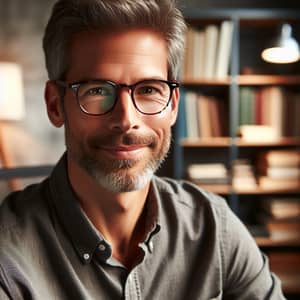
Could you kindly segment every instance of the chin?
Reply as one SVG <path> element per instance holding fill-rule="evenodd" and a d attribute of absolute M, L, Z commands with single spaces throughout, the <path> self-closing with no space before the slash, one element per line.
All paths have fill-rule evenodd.
<path fill-rule="evenodd" d="M 118 172 L 112 172 L 108 174 L 92 174 L 93 177 L 100 186 L 111 192 L 118 193 L 125 192 L 129 192 L 144 189 L 148 184 L 152 178 L 155 170 L 148 168 L 138 174 L 135 172 L 131 172 L 127 170 L 123 170 Z M 128 173 L 134 173 L 133 175 Z"/>

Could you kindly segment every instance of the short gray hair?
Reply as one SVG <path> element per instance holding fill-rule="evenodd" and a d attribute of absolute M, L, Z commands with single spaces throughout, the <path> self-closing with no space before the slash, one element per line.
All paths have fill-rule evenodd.
<path fill-rule="evenodd" d="M 45 34 L 43 40 L 43 46 L 48 74 L 50 80 L 63 79 L 69 67 L 69 49 L 73 35 L 79 32 L 88 30 L 115 31 L 134 28 L 148 28 L 160 33 L 166 41 L 168 46 L 168 75 L 170 79 L 176 79 L 182 59 L 184 50 L 186 26 L 182 13 L 176 6 L 175 0 L 60 0 L 54 5 L 51 16 L 45 30 Z"/>

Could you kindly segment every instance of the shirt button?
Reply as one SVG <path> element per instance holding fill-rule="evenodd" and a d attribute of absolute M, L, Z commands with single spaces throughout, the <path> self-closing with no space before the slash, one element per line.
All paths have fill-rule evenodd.
<path fill-rule="evenodd" d="M 83 256 L 84 260 L 89 260 L 90 256 L 88 253 L 85 253 Z"/>
<path fill-rule="evenodd" d="M 150 252 L 153 252 L 154 248 L 153 242 L 151 240 L 149 243 L 149 248 Z"/>
<path fill-rule="evenodd" d="M 106 246 L 104 244 L 100 244 L 98 247 L 99 250 L 102 251 L 102 252 L 106 250 Z"/>

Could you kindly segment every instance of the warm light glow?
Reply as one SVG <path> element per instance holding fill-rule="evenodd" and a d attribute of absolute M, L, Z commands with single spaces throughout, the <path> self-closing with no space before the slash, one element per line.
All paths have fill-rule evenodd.
<path fill-rule="evenodd" d="M 292 27 L 288 24 L 283 24 L 280 29 L 280 33 L 270 44 L 265 50 L 263 50 L 261 55 L 264 60 L 268 62 L 275 63 L 292 63 L 298 61 L 300 58 L 300 53 L 299 46 L 296 40 L 292 36 Z"/>
<path fill-rule="evenodd" d="M 262 58 L 266 61 L 273 63 L 292 63 L 298 61 L 300 58 L 299 51 L 295 48 L 288 48 L 276 47 L 272 47 L 274 48 L 269 48 L 264 50 L 262 53 Z"/>
<path fill-rule="evenodd" d="M 24 117 L 25 112 L 24 101 L 23 87 L 22 72 L 20 66 L 14 63 L 0 62 L 0 120 L 19 120 Z"/>

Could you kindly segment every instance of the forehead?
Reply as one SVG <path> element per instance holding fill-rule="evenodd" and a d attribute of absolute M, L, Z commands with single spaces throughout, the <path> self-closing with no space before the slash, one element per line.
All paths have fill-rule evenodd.
<path fill-rule="evenodd" d="M 104 32 L 98 31 L 80 32 L 73 36 L 71 47 L 71 73 L 76 71 L 85 72 L 99 72 L 108 71 L 108 67 L 113 68 L 114 66 L 116 72 L 122 68 L 123 69 L 150 72 L 152 68 L 167 73 L 168 66 L 167 61 L 167 46 L 165 41 L 160 34 L 146 29 L 138 29 L 119 32 Z"/>

